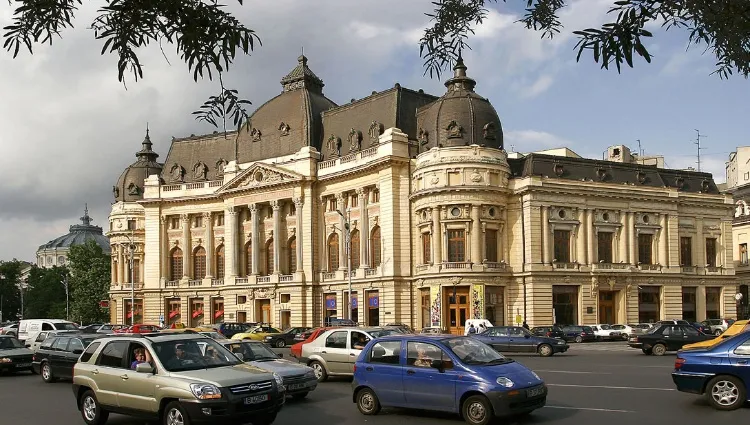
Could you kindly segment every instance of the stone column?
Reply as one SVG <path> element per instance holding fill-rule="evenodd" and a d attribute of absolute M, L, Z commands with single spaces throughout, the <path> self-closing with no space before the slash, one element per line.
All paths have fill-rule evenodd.
<path fill-rule="evenodd" d="M 190 227 L 189 214 L 181 214 L 182 238 L 183 262 L 183 278 L 191 277 L 191 273 L 190 266 L 192 258 L 192 253 L 190 237 Z"/>
<path fill-rule="evenodd" d="M 696 231 L 695 236 L 692 241 L 693 264 L 686 264 L 686 266 L 691 266 L 695 265 L 699 267 L 704 267 L 707 263 L 705 247 L 706 246 L 705 237 L 703 229 L 703 217 L 696 217 Z"/>
<path fill-rule="evenodd" d="M 298 198 L 295 198 L 294 201 L 296 212 L 297 217 L 295 239 L 296 247 L 296 270 L 290 270 L 290 272 L 303 272 L 303 252 L 302 248 L 303 244 L 303 228 L 302 226 L 304 219 L 303 213 L 304 201 L 302 197 Z"/>
<path fill-rule="evenodd" d="M 467 261 L 479 264 L 483 262 L 483 257 L 481 247 L 482 232 L 480 226 L 480 211 L 478 205 L 471 205 L 471 212 L 472 223 L 471 228 L 471 246 L 470 255 Z"/>
<path fill-rule="evenodd" d="M 586 240 L 587 234 L 591 232 L 591 229 L 587 222 L 586 217 L 586 212 L 583 208 L 578 211 L 579 228 L 578 229 L 576 242 L 577 250 L 577 256 L 576 261 L 580 264 L 589 264 L 591 260 L 587 260 L 586 255 Z"/>
<path fill-rule="evenodd" d="M 160 267 L 161 273 L 160 277 L 165 280 L 169 280 L 170 278 L 169 262 L 170 258 L 170 250 L 168 234 L 168 222 L 166 216 L 160 216 L 160 245 L 161 249 L 160 260 Z"/>
<path fill-rule="evenodd" d="M 637 245 L 637 236 L 635 230 L 635 218 L 633 212 L 628 212 L 628 226 L 629 242 L 628 246 L 629 250 L 628 255 L 630 264 L 636 265 L 638 261 L 636 249 Z"/>
<path fill-rule="evenodd" d="M 251 271 L 253 275 L 258 275 L 259 273 L 260 248 L 262 244 L 260 236 L 260 219 L 259 214 L 260 212 L 257 204 L 250 204 L 249 209 L 252 220 L 251 251 L 252 266 Z"/>
<path fill-rule="evenodd" d="M 551 250 L 551 246 L 553 241 L 549 224 L 549 209 L 546 205 L 541 207 L 542 232 L 542 236 L 541 240 L 542 246 L 542 262 L 545 264 L 550 264 L 551 262 L 550 254 Z M 522 209 L 521 214 L 521 220 L 525 219 L 524 215 L 524 211 Z"/>
<path fill-rule="evenodd" d="M 278 200 L 272 200 L 271 205 L 273 212 L 273 243 L 274 255 L 273 274 L 280 274 L 281 246 L 281 218 L 280 214 L 281 204 Z"/>
<path fill-rule="evenodd" d="M 357 192 L 360 211 L 360 268 L 366 269 L 369 268 L 369 257 L 368 253 L 369 239 L 369 221 L 367 205 L 367 199 L 368 201 L 367 192 L 361 187 Z"/>
<path fill-rule="evenodd" d="M 586 219 L 586 240 L 587 262 L 592 265 L 596 262 L 594 253 L 595 235 L 596 234 L 594 224 L 594 210 L 590 209 L 585 211 Z"/>
<path fill-rule="evenodd" d="M 118 257 L 118 281 L 117 283 L 121 284 L 126 282 L 125 277 L 125 272 L 124 270 L 125 264 L 123 252 L 123 245 L 119 244 L 117 253 Z"/>
<path fill-rule="evenodd" d="M 117 272 L 118 263 L 116 257 L 117 256 L 111 255 L 110 259 L 111 263 L 111 271 L 110 284 L 113 285 L 117 283 L 117 278 L 116 280 Z M 114 246 L 111 246 L 111 251 L 114 252 Z"/>
<path fill-rule="evenodd" d="M 661 228 L 659 231 L 658 248 L 659 246 L 659 257 L 658 262 L 664 267 L 669 267 L 668 248 L 668 239 L 667 222 L 668 224 L 667 214 L 661 214 L 660 219 L 660 224 Z"/>
<path fill-rule="evenodd" d="M 624 263 L 628 263 L 628 256 L 627 258 L 628 251 L 627 247 L 628 239 L 628 221 L 626 212 L 622 212 L 620 217 L 621 221 L 621 227 L 618 238 L 618 260 L 612 260 L 616 262 L 619 261 Z"/>
<path fill-rule="evenodd" d="M 433 236 L 434 240 L 432 241 L 433 249 L 434 256 L 432 257 L 432 261 L 435 265 L 442 262 L 442 228 L 440 220 L 440 207 L 436 207 L 432 209 L 433 231 Z"/>
<path fill-rule="evenodd" d="M 233 278 L 237 276 L 237 245 L 238 241 L 237 234 L 237 212 L 234 206 L 230 206 L 226 208 L 225 215 L 225 229 L 224 233 L 225 243 L 225 265 L 228 269 L 225 274 L 226 277 Z"/>
<path fill-rule="evenodd" d="M 214 247 L 213 233 L 212 212 L 203 212 L 203 220 L 205 228 L 204 244 L 206 252 L 206 278 L 213 278 L 215 274 L 214 265 L 215 250 Z"/>
<path fill-rule="evenodd" d="M 340 216 L 340 220 L 339 249 L 339 270 L 347 270 L 348 259 L 346 256 L 346 241 L 345 218 Z M 348 214 L 347 213 L 344 208 L 344 198 L 343 194 L 337 194 L 337 207 L 340 212 L 344 215 Z"/>

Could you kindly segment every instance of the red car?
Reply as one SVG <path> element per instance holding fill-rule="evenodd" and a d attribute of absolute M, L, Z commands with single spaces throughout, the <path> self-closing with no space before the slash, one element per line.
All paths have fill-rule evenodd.
<path fill-rule="evenodd" d="M 311 342 L 318 338 L 322 333 L 333 328 L 331 327 L 320 327 L 322 328 L 317 328 L 310 331 L 309 337 L 303 341 L 295 344 L 291 346 L 290 351 L 292 357 L 299 358 L 301 357 L 302 346 L 307 343 Z"/>
<path fill-rule="evenodd" d="M 161 330 L 159 326 L 147 324 L 134 324 L 136 325 L 115 330 L 115 333 L 132 333 L 136 334 L 157 332 Z"/>

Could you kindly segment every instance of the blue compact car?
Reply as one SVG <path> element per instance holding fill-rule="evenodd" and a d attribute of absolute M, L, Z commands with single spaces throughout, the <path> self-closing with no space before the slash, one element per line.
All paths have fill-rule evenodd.
<path fill-rule="evenodd" d="M 547 388 L 543 380 L 530 369 L 502 355 L 489 346 L 472 337 L 448 335 L 394 335 L 371 340 L 355 362 L 353 386 L 353 401 L 363 415 L 376 415 L 382 406 L 408 408 L 459 413 L 470 425 L 486 425 L 496 417 L 526 414 L 546 405 Z"/>
<path fill-rule="evenodd" d="M 672 375 L 673 381 L 679 391 L 704 395 L 712 406 L 719 410 L 734 410 L 740 408 L 748 399 L 747 389 L 750 382 L 750 332 L 743 332 L 727 339 L 708 349 L 696 349 L 680 350 L 675 361 L 675 367 Z"/>

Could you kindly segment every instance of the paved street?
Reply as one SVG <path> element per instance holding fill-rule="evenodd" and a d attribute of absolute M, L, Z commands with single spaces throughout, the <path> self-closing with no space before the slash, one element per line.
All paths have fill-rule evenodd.
<path fill-rule="evenodd" d="M 645 356 L 638 350 L 629 349 L 621 343 L 597 343 L 574 345 L 568 353 L 547 358 L 519 355 L 516 359 L 532 368 L 545 379 L 550 388 L 548 406 L 535 412 L 531 417 L 514 422 L 521 424 L 553 423 L 561 425 L 600 424 L 617 425 L 678 423 L 682 425 L 717 423 L 739 423 L 747 418 L 748 409 L 727 413 L 714 411 L 701 398 L 675 391 L 670 376 L 674 355 L 661 357 Z M 353 424 L 383 425 L 462 424 L 458 418 L 429 413 L 389 409 L 374 417 L 363 417 L 351 401 L 350 380 L 335 380 L 323 384 L 303 402 L 289 401 L 277 420 L 277 425 L 299 425 L 301 420 L 306 424 L 345 425 Z M 10 424 L 41 425 L 52 423 L 59 425 L 79 425 L 84 423 L 75 407 L 69 383 L 44 384 L 39 376 L 23 374 L 16 376 L 0 376 L 0 422 Z M 144 422 L 113 415 L 108 423 L 123 425 L 139 425 Z"/>

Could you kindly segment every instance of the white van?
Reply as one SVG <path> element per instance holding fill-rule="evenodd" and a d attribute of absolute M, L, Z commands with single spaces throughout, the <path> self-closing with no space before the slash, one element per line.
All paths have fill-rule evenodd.
<path fill-rule="evenodd" d="M 80 329 L 75 324 L 67 320 L 55 319 L 28 319 L 20 321 L 18 332 L 18 339 L 23 342 L 29 341 L 30 342 L 35 340 L 40 332 L 45 331 L 58 331 L 62 330 L 67 331 L 77 331 Z"/>

